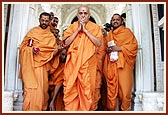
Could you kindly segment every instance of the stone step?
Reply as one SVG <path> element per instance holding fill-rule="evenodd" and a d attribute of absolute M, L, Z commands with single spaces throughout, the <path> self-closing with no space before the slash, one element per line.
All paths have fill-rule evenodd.
<path fill-rule="evenodd" d="M 22 106 L 14 106 L 13 109 L 15 111 L 22 111 Z"/>
<path fill-rule="evenodd" d="M 16 101 L 18 102 L 14 102 L 13 106 L 13 110 L 16 111 L 21 111 L 22 109 L 22 102 L 23 104 L 22 100 L 21 102 Z"/>

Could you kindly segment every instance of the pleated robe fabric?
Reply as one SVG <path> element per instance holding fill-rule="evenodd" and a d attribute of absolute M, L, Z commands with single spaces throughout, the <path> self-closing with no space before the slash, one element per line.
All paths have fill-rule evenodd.
<path fill-rule="evenodd" d="M 45 110 L 47 109 L 48 101 L 48 70 L 49 70 L 48 66 L 47 66 L 49 62 L 53 57 L 54 51 L 57 51 L 58 49 L 54 35 L 51 33 L 49 27 L 47 29 L 43 29 L 39 26 L 32 28 L 26 35 L 24 38 L 24 39 L 20 46 L 19 51 L 19 56 L 20 70 L 19 77 L 23 80 L 24 88 L 24 98 L 23 103 L 22 110 L 29 111 L 40 111 Z M 37 48 L 41 49 L 39 50 L 41 51 L 37 54 L 33 54 L 33 48 L 34 47 Z M 33 40 L 33 47 L 32 47 L 31 47 L 28 46 L 29 42 L 29 38 Z"/>
<path fill-rule="evenodd" d="M 95 90 L 94 97 L 94 101 L 91 107 L 91 111 L 92 109 L 93 111 L 97 109 L 98 109 L 99 101 L 101 97 L 101 93 L 100 92 L 102 83 L 103 71 L 103 65 L 105 54 L 105 39 L 103 36 L 102 38 L 101 42 L 102 40 L 101 46 L 97 48 L 97 56 L 96 54 L 97 60 L 97 66 L 96 79 Z"/>
<path fill-rule="evenodd" d="M 110 110 L 116 110 L 116 100 L 117 96 L 118 96 L 122 111 L 123 110 L 130 110 L 131 104 L 130 106 L 131 98 L 131 93 L 133 82 L 133 70 L 136 57 L 138 48 L 137 41 L 135 37 L 129 28 L 123 27 L 125 26 L 120 26 L 120 27 L 113 31 L 111 30 L 108 34 L 106 39 L 107 41 L 108 42 L 112 40 L 114 40 L 114 41 L 116 45 L 121 47 L 122 51 L 119 51 L 118 54 L 119 59 L 115 62 L 111 62 L 110 59 L 109 54 L 107 53 L 105 58 L 103 71 L 106 79 L 107 85 L 107 108 Z"/>
<path fill-rule="evenodd" d="M 64 89 L 64 98 L 65 110 L 74 111 L 87 111 L 91 109 L 91 105 L 93 104 L 95 87 L 96 75 L 97 62 L 96 57 L 96 47 L 91 41 L 85 33 L 81 32 L 80 31 L 71 44 L 68 50 L 67 57 L 64 70 L 64 83 L 63 81 Z M 94 23 L 90 21 L 86 24 L 86 29 L 93 35 L 99 39 L 101 39 L 102 34 L 101 29 L 99 26 Z M 78 22 L 74 22 L 74 23 L 70 25 L 64 33 L 63 41 L 63 43 L 66 38 L 70 36 L 75 32 L 79 25 L 79 23 Z"/>

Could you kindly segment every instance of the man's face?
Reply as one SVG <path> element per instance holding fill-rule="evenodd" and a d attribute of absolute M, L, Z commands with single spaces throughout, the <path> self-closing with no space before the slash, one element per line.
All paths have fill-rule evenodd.
<path fill-rule="evenodd" d="M 54 13 L 52 12 L 50 12 L 51 17 L 50 18 L 51 21 L 54 17 Z"/>
<path fill-rule="evenodd" d="M 122 20 L 120 16 L 118 15 L 114 15 L 111 20 L 112 25 L 114 29 L 119 27 L 122 23 Z"/>
<path fill-rule="evenodd" d="M 43 16 L 39 19 L 40 25 L 40 26 L 42 29 L 46 29 L 48 27 L 49 23 L 49 16 L 47 16 L 41 15 Z"/>
<path fill-rule="evenodd" d="M 54 27 L 56 26 L 57 28 L 58 23 L 58 19 L 54 18 L 53 18 L 51 22 Z"/>
<path fill-rule="evenodd" d="M 77 15 L 79 21 L 82 20 L 84 20 L 85 23 L 89 21 L 90 15 L 90 14 L 87 8 L 85 7 L 80 7 Z"/>

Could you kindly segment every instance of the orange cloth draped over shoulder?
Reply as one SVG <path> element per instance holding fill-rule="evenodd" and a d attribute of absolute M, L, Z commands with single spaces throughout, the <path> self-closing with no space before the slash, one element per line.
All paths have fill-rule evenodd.
<path fill-rule="evenodd" d="M 110 57 L 108 53 L 107 53 L 105 58 L 103 71 L 107 82 L 108 91 L 107 98 L 108 98 L 107 103 L 107 107 L 111 109 L 115 110 L 116 101 L 115 100 L 118 94 L 119 88 L 119 76 L 118 69 L 121 69 L 127 73 L 124 76 L 124 78 L 128 78 L 129 79 L 130 77 L 126 75 L 130 75 L 133 71 L 135 61 L 137 53 L 138 48 L 137 41 L 135 37 L 131 31 L 130 30 L 130 29 L 123 26 L 121 26 L 119 27 L 113 31 L 111 30 L 108 34 L 106 39 L 107 41 L 106 46 L 109 41 L 114 40 L 115 44 L 120 47 L 121 47 L 122 51 L 119 51 L 118 54 L 118 59 L 116 62 L 112 62 L 110 61 Z M 128 68 L 127 71 L 125 71 L 124 67 Z M 129 86 L 125 86 L 126 89 Z M 131 89 L 130 87 L 129 91 Z M 113 103 L 110 103 L 111 102 Z"/>
<path fill-rule="evenodd" d="M 23 110 L 45 110 L 48 99 L 47 91 L 48 89 L 48 71 L 49 69 L 47 65 L 49 61 L 53 58 L 54 51 L 58 50 L 58 45 L 57 47 L 56 41 L 54 36 L 50 31 L 49 27 L 46 29 L 42 29 L 42 28 L 38 26 L 33 28 L 25 35 L 24 39 L 20 46 L 19 50 L 19 54 L 20 72 L 19 77 L 23 79 L 24 85 L 24 95 Z M 33 54 L 33 47 L 41 49 L 39 50 L 41 51 L 37 54 Z M 29 38 L 33 40 L 33 46 L 31 47 L 28 46 L 29 42 Z"/>
<path fill-rule="evenodd" d="M 91 105 L 93 102 L 93 97 L 95 88 L 96 70 L 97 63 L 96 58 L 96 47 L 91 41 L 85 33 L 81 32 L 79 32 L 76 36 L 74 40 L 69 47 L 67 54 L 67 57 L 64 70 L 64 83 L 63 81 L 64 89 L 64 96 L 65 110 L 90 110 Z M 101 28 L 93 22 L 89 21 L 85 26 L 86 28 L 91 34 L 100 39 L 102 35 Z M 74 22 L 74 23 L 70 25 L 64 33 L 63 41 L 74 33 L 77 29 L 79 25 L 79 22 Z"/>

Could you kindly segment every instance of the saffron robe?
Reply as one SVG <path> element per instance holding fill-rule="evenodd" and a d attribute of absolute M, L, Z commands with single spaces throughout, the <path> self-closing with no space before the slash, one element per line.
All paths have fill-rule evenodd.
<path fill-rule="evenodd" d="M 72 110 L 70 111 L 77 110 L 90 110 L 91 106 L 93 102 L 95 88 L 96 72 L 97 65 L 96 56 L 96 47 L 84 32 L 79 32 L 76 36 L 72 43 L 70 45 L 67 53 L 67 57 L 64 70 L 64 83 L 63 81 L 64 89 L 64 98 L 65 110 Z M 89 21 L 85 26 L 88 31 L 89 32 L 96 37 L 100 39 L 102 35 L 101 28 L 93 22 Z M 79 23 L 78 22 L 74 22 L 74 23 L 70 25 L 64 33 L 63 40 L 63 42 L 76 31 L 79 25 Z"/>
<path fill-rule="evenodd" d="M 54 35 L 51 33 L 49 27 L 45 29 L 43 29 L 39 26 L 32 28 L 26 35 L 20 46 L 19 52 L 20 72 L 19 77 L 23 80 L 24 86 L 24 99 L 23 103 L 22 110 L 29 110 L 33 111 L 37 110 L 42 111 L 40 110 L 45 110 L 47 109 L 48 99 L 48 71 L 49 69 L 47 65 L 49 61 L 53 58 L 54 51 L 57 51 L 58 49 Z M 33 54 L 33 47 L 41 49 L 40 50 L 38 54 Z M 29 46 L 29 39 L 31 39 L 33 40 L 32 47 Z"/>
<path fill-rule="evenodd" d="M 121 47 L 122 51 L 119 51 L 118 54 L 118 60 L 114 62 L 111 62 L 110 59 L 109 54 L 107 53 L 105 58 L 103 71 L 106 79 L 107 85 L 107 108 L 110 110 L 116 110 L 116 99 L 118 94 L 119 96 L 119 100 L 121 104 L 121 109 L 124 110 L 130 110 L 131 94 L 132 87 L 133 81 L 133 77 L 132 75 L 135 61 L 137 53 L 138 48 L 137 41 L 135 37 L 129 28 L 123 27 L 125 26 L 121 26 L 119 27 L 113 31 L 111 30 L 108 34 L 106 39 L 107 41 L 106 46 L 109 41 L 114 40 L 115 44 L 120 47 Z"/>
<path fill-rule="evenodd" d="M 95 90 L 94 97 L 94 101 L 91 107 L 91 110 L 96 110 L 98 107 L 99 101 L 101 97 L 100 91 L 102 83 L 103 71 L 103 65 L 105 54 L 105 39 L 103 36 L 102 38 L 101 42 L 102 40 L 101 46 L 97 48 L 97 56 L 96 54 L 97 62 L 97 66 L 96 79 Z"/>

